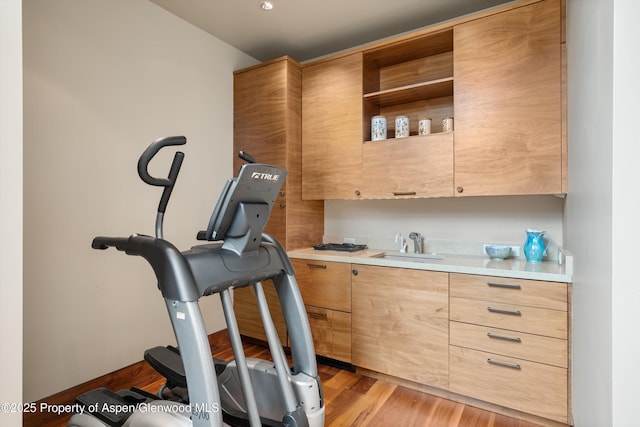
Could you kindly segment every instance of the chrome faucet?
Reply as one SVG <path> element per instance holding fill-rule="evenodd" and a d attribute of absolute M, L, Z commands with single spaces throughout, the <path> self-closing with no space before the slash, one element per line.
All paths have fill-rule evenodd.
<path fill-rule="evenodd" d="M 423 253 L 422 252 L 423 240 L 423 236 L 419 233 L 415 232 L 411 232 L 409 235 L 409 238 L 414 241 L 414 253 L 419 254 Z"/>
<path fill-rule="evenodd" d="M 405 253 L 407 245 L 401 233 L 397 233 L 395 237 L 395 243 L 399 243 L 400 245 L 399 251 L 402 253 Z"/>

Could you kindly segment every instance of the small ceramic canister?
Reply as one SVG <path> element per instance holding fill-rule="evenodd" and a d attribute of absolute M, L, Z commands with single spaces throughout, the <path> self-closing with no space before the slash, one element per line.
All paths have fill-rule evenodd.
<path fill-rule="evenodd" d="M 395 138 L 403 138 L 409 136 L 409 120 L 407 116 L 397 116 L 395 120 Z"/>
<path fill-rule="evenodd" d="M 442 122 L 443 128 L 442 132 L 449 132 L 453 131 L 453 117 L 446 117 L 448 118 L 444 118 Z"/>
<path fill-rule="evenodd" d="M 423 136 L 424 135 L 429 135 L 431 132 L 431 120 L 430 118 L 427 118 L 419 120 L 419 135 Z"/>
<path fill-rule="evenodd" d="M 373 116 L 371 122 L 371 140 L 374 141 L 384 140 L 387 139 L 387 128 L 386 117 L 382 116 Z"/>

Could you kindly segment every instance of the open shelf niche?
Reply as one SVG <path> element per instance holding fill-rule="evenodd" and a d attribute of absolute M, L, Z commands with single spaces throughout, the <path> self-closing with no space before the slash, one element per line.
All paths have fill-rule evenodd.
<path fill-rule="evenodd" d="M 371 142 L 371 117 L 378 115 L 386 116 L 388 139 L 392 139 L 395 133 L 395 116 L 408 115 L 410 123 L 410 138 L 418 133 L 418 121 L 423 118 L 432 118 L 432 133 L 442 133 L 442 119 L 453 116 L 453 28 L 435 33 L 424 35 L 377 48 L 364 52 L 363 107 L 363 127 L 365 142 Z"/>

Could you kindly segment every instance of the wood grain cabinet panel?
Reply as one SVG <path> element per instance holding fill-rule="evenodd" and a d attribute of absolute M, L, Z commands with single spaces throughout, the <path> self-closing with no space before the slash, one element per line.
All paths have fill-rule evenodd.
<path fill-rule="evenodd" d="M 352 276 L 352 363 L 357 366 L 419 383 L 442 388 L 448 388 L 448 347 L 449 343 L 448 322 L 448 273 L 373 266 L 356 266 L 357 274 Z"/>
<path fill-rule="evenodd" d="M 551 282 L 458 274 L 450 274 L 450 391 L 462 394 L 564 423 L 569 422 L 570 352 L 570 297 L 568 284 Z"/>
<path fill-rule="evenodd" d="M 328 308 L 345 312 L 351 312 L 351 265 L 347 263 L 342 263 L 300 259 L 291 259 L 296 273 L 296 278 L 305 305 Z"/>
<path fill-rule="evenodd" d="M 567 370 L 557 367 L 455 346 L 450 346 L 451 367 L 450 376 L 450 389 L 455 392 L 490 402 L 564 423 L 568 422 L 568 397 Z"/>
<path fill-rule="evenodd" d="M 463 196 L 561 193 L 563 189 L 561 70 L 561 2 L 556 0 L 543 1 L 457 25 L 454 29 L 455 169 L 456 195 Z"/>
<path fill-rule="evenodd" d="M 564 283 L 549 282 L 533 280 L 520 279 L 452 273 L 450 277 L 451 286 L 450 295 L 454 297 L 492 301 L 566 311 L 568 299 L 568 286 Z"/>
<path fill-rule="evenodd" d="M 271 164 L 285 168 L 289 173 L 272 210 L 265 232 L 273 236 L 288 250 L 308 247 L 322 241 L 324 216 L 324 209 L 322 201 L 302 201 L 301 99 L 301 65 L 285 56 L 234 72 L 234 150 L 233 167 L 236 172 L 244 162 L 237 157 L 238 151 L 243 150 L 254 156 L 258 162 Z M 265 340 L 262 324 L 251 288 L 234 290 L 234 304 L 241 333 L 246 336 Z M 265 285 L 269 304 L 281 341 L 287 343 L 286 329 L 275 291 L 270 283 Z"/>
<path fill-rule="evenodd" d="M 262 320 L 256 304 L 256 298 L 252 286 L 242 288 L 234 289 L 233 293 L 234 305 L 234 309 L 241 334 L 258 340 L 267 341 Z M 287 345 L 288 339 L 286 325 L 284 317 L 275 288 L 271 282 L 264 282 L 263 287 L 273 322 L 280 340 L 283 345 Z"/>
<path fill-rule="evenodd" d="M 451 320 L 459 321 L 526 332 L 534 334 L 540 334 L 563 339 L 567 339 L 567 311 L 562 311 L 507 304 L 503 303 L 452 297 L 450 300 Z"/>
<path fill-rule="evenodd" d="M 304 125 L 302 135 L 303 150 L 302 155 L 303 172 L 302 189 L 304 199 L 349 199 L 358 198 L 361 181 L 362 143 L 362 85 L 363 73 L 362 52 L 345 56 L 311 65 L 303 68 L 302 93 L 302 120 Z"/>
<path fill-rule="evenodd" d="M 523 332 L 459 322 L 450 322 L 450 344 L 459 346 L 472 348 L 487 352 L 533 361 L 564 368 L 568 367 L 568 351 L 567 340 Z"/>
<path fill-rule="evenodd" d="M 362 198 L 368 198 L 442 197 L 453 197 L 453 133 L 437 133 L 426 136 L 414 136 L 410 138 L 381 141 L 367 142 L 363 145 L 363 173 Z"/>
<path fill-rule="evenodd" d="M 303 259 L 292 259 L 302 298 L 305 305 L 312 333 L 316 354 L 349 363 L 351 362 L 351 264 Z"/>
<path fill-rule="evenodd" d="M 338 360 L 347 363 L 351 363 L 351 313 L 311 306 L 306 306 L 307 313 L 313 338 L 314 346 L 316 354 Z"/>

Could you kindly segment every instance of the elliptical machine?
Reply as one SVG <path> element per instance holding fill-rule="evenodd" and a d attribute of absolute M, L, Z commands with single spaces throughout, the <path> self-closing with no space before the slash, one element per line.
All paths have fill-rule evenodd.
<path fill-rule="evenodd" d="M 138 173 L 146 184 L 164 187 L 156 218 L 156 237 L 134 234 L 128 237 L 95 237 L 91 248 L 103 250 L 112 247 L 129 255 L 142 256 L 153 268 L 171 320 L 178 347 L 156 347 L 145 352 L 145 359 L 166 378 L 171 386 L 185 389 L 185 395 L 178 401 L 164 400 L 138 389 L 113 392 L 105 388 L 93 390 L 78 397 L 76 401 L 84 406 L 83 412 L 72 416 L 67 427 L 94 427 L 117 426 L 131 427 L 172 426 L 216 427 L 226 425 L 319 427 L 324 425 L 324 404 L 309 324 L 291 263 L 283 247 L 273 238 L 263 233 L 271 209 L 287 173 L 285 169 L 263 164 L 249 163 L 242 166 L 236 178 L 228 180 L 210 218 L 206 231 L 199 232 L 197 238 L 209 242 L 181 252 L 163 237 L 163 217 L 184 157 L 183 152 L 176 152 L 167 179 L 154 178 L 146 171 L 150 161 L 164 146 L 185 145 L 185 137 L 168 137 L 153 142 L 144 152 L 138 161 Z M 231 289 L 246 286 L 253 286 L 263 322 L 273 362 L 245 358 L 231 297 Z M 207 335 L 198 302 L 201 297 L 220 295 L 235 360 L 228 362 L 212 358 Z M 293 366 L 289 365 L 269 312 L 262 283 L 267 280 L 273 281 L 288 329 Z M 245 154 L 243 158 L 248 161 L 254 160 Z"/>

